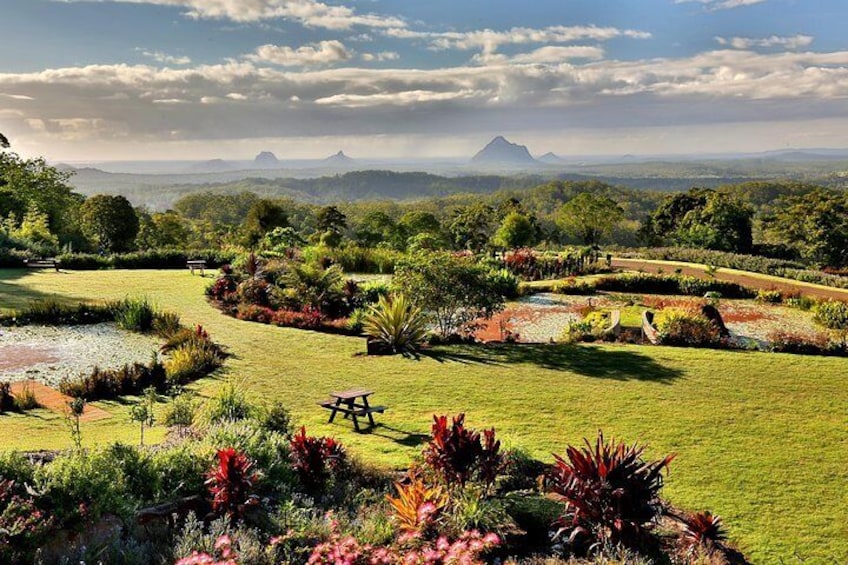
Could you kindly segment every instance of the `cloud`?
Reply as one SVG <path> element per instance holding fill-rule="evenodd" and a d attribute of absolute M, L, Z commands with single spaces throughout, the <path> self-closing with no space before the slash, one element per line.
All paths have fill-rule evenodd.
<path fill-rule="evenodd" d="M 162 68 L 149 65 L 96 65 L 50 69 L 37 72 L 0 74 L 8 130 L 39 139 L 111 139 L 129 135 L 134 141 L 244 139 L 264 137 L 337 135 L 464 134 L 492 127 L 561 128 L 579 124 L 595 127 L 648 126 L 726 121 L 813 119 L 845 116 L 848 108 L 848 51 L 759 53 L 732 49 L 710 51 L 687 57 L 632 60 L 603 60 L 601 48 L 588 46 L 545 46 L 523 53 L 495 57 L 485 65 L 467 65 L 430 69 L 343 67 L 296 69 L 245 60 L 183 68 Z"/>
<path fill-rule="evenodd" d="M 382 51 L 384 52 L 372 53 L 363 53 L 361 56 L 362 60 L 368 62 L 374 62 L 372 61 L 381 62 L 397 60 L 401 57 L 397 52 L 389 51 Z"/>
<path fill-rule="evenodd" d="M 71 2 L 104 2 L 160 5 L 183 8 L 187 17 L 198 19 L 223 19 L 243 23 L 258 22 L 263 20 L 284 19 L 298 22 L 308 27 L 342 30 L 357 26 L 377 28 L 403 28 L 406 24 L 401 18 L 371 14 L 359 14 L 347 6 L 329 5 L 317 0 L 53 0 Z"/>
<path fill-rule="evenodd" d="M 406 28 L 389 28 L 383 32 L 386 36 L 403 39 L 422 39 L 427 41 L 432 49 L 439 50 L 455 49 L 464 50 L 480 49 L 485 53 L 492 53 L 502 46 L 541 43 L 564 43 L 582 40 L 604 41 L 621 37 L 637 39 L 647 39 L 652 36 L 649 32 L 621 29 L 613 27 L 583 26 L 552 26 L 545 28 L 516 27 L 503 31 L 497 31 L 489 29 L 461 32 L 435 32 L 417 31 Z"/>
<path fill-rule="evenodd" d="M 703 5 L 708 10 L 712 11 L 730 9 L 754 5 L 766 2 L 768 0 L 675 0 L 674 4 L 693 3 L 697 3 Z"/>
<path fill-rule="evenodd" d="M 144 56 L 161 63 L 177 65 L 187 65 L 192 62 L 190 58 L 186 56 L 172 56 L 160 51 L 152 51 L 140 48 L 136 48 L 136 51 L 140 52 Z"/>
<path fill-rule="evenodd" d="M 603 48 L 596 46 L 546 46 L 526 53 L 521 53 L 511 56 L 496 54 L 488 55 L 484 53 L 475 56 L 471 61 L 487 64 L 542 64 L 559 63 L 574 59 L 601 60 L 604 56 Z"/>
<path fill-rule="evenodd" d="M 346 61 L 352 58 L 352 54 L 339 40 L 328 40 L 314 44 L 293 48 L 288 46 L 264 45 L 256 49 L 254 53 L 246 56 L 248 60 L 255 62 L 266 63 L 283 66 L 310 66 L 329 65 Z"/>
<path fill-rule="evenodd" d="M 798 34 L 793 36 L 780 36 L 774 35 L 763 38 L 733 37 L 728 38 L 722 37 L 715 37 L 715 39 L 721 46 L 730 46 L 736 49 L 750 49 L 754 47 L 768 48 L 779 47 L 792 50 L 810 46 L 814 40 L 813 36 Z"/>

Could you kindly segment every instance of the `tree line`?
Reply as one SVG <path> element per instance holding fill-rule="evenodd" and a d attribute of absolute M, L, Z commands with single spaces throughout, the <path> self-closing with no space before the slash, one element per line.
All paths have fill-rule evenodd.
<path fill-rule="evenodd" d="M 761 255 L 803 261 L 813 266 L 841 268 L 848 266 L 848 197 L 845 192 L 803 183 L 776 181 L 759 181 L 672 193 L 630 189 L 595 181 L 551 181 L 529 189 L 503 190 L 489 194 L 474 193 L 425 198 L 414 202 L 372 201 L 322 206 L 299 202 L 289 198 L 263 198 L 251 192 L 233 193 L 198 192 L 181 197 L 168 212 L 154 212 L 132 205 L 124 196 L 102 194 L 86 198 L 73 190 L 71 174 L 50 166 L 42 159 L 24 159 L 9 150 L 0 152 L 0 248 L 17 248 L 44 255 L 62 250 L 109 253 L 170 247 L 185 249 L 236 246 L 250 249 L 319 245 L 333 248 L 345 245 L 406 251 L 411 246 L 476 252 L 538 246 L 553 249 L 565 245 L 676 246 Z M 0 147 L 8 149 L 8 140 L 0 134 Z"/>

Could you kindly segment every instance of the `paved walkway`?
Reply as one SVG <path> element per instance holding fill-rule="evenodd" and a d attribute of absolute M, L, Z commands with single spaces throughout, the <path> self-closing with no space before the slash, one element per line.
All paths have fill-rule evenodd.
<path fill-rule="evenodd" d="M 733 282 L 749 288 L 771 290 L 778 290 L 789 293 L 796 292 L 816 298 L 830 299 L 848 301 L 848 290 L 834 288 L 767 275 L 756 274 L 719 267 L 714 276 L 718 280 Z M 639 270 L 649 273 L 656 273 L 660 267 L 667 273 L 672 273 L 677 269 L 681 269 L 682 274 L 707 279 L 711 277 L 705 273 L 705 266 L 696 264 L 670 261 L 613 258 L 612 263 L 613 268 L 632 270 Z"/>
<path fill-rule="evenodd" d="M 33 391 L 40 406 L 63 415 L 71 398 L 54 389 L 33 380 L 28 381 L 19 381 L 11 384 L 11 390 L 13 395 L 19 393 L 25 386 L 29 386 Z M 111 418 L 111 414 L 102 409 L 92 405 L 87 404 L 79 421 L 88 422 Z"/>

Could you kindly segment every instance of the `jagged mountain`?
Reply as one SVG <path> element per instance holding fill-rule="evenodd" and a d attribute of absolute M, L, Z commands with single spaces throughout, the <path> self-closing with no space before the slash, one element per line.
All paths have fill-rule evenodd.
<path fill-rule="evenodd" d="M 538 163 L 532 156 L 526 146 L 511 143 L 501 136 L 495 138 L 474 156 L 471 160 L 472 163 L 486 165 L 530 165 Z"/>
<path fill-rule="evenodd" d="M 262 151 L 256 156 L 254 160 L 254 164 L 258 167 L 263 168 L 267 168 L 279 166 L 279 161 L 273 152 L 267 151 Z"/>

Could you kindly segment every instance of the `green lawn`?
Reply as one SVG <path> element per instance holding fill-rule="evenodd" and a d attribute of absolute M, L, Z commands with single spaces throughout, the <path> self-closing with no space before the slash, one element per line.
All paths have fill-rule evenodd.
<path fill-rule="evenodd" d="M 691 509 L 710 509 L 724 517 L 732 537 L 756 563 L 791 562 L 795 553 L 811 564 L 848 561 L 848 360 L 770 354 L 613 345 L 563 346 L 517 346 L 493 348 L 444 348 L 420 359 L 365 357 L 363 339 L 319 334 L 237 321 L 221 314 L 207 304 L 201 291 L 209 281 L 181 271 L 101 271 L 64 273 L 0 271 L 0 309 L 21 306 L 31 299 L 57 294 L 68 299 L 102 299 L 136 295 L 146 295 L 162 308 L 179 312 L 187 323 L 200 323 L 233 354 L 224 376 L 197 383 L 201 392 L 210 393 L 226 376 L 241 381 L 259 399 L 281 398 L 312 433 L 333 434 L 364 459 L 401 468 L 419 449 L 433 413 L 466 412 L 471 426 L 495 426 L 509 445 L 522 446 L 543 459 L 603 427 L 605 434 L 648 443 L 653 455 L 677 452 L 665 493 L 676 504 Z M 374 402 L 390 406 L 374 433 L 357 435 L 345 420 L 328 426 L 325 411 L 314 404 L 332 390 L 357 385 L 375 389 Z M 0 417 L 3 447 L 25 449 L 55 448 L 68 444 L 68 436 L 59 417 L 40 412 Z M 115 414 L 114 419 L 83 426 L 87 441 L 134 440 L 137 434 L 120 403 L 103 406 Z"/>

